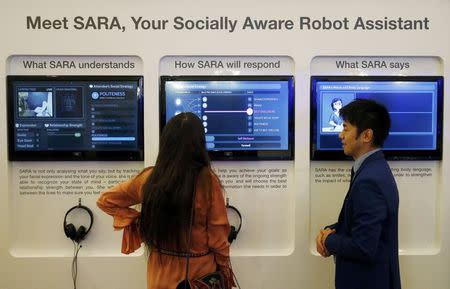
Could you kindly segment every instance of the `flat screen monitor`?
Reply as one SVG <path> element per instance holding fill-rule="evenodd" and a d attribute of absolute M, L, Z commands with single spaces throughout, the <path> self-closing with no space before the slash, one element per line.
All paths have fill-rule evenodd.
<path fill-rule="evenodd" d="M 391 127 L 389 135 L 384 144 L 383 150 L 387 158 L 393 160 L 442 160 L 443 93 L 443 77 L 437 76 L 411 77 L 389 76 L 312 76 L 311 81 L 311 151 L 310 156 L 312 160 L 339 160 L 346 159 L 342 149 L 342 145 L 338 136 L 342 128 L 342 120 L 338 113 L 339 101 L 344 106 L 355 99 L 372 99 L 386 106 L 391 118 Z"/>
<path fill-rule="evenodd" d="M 111 161 L 122 160 L 139 161 L 143 160 L 143 76 L 7 76 L 8 134 L 8 145 L 9 161 Z"/>
<path fill-rule="evenodd" d="M 161 130 L 171 118 L 181 112 L 191 112 L 195 114 L 202 120 L 206 136 L 206 143 L 211 159 L 216 160 L 292 160 L 294 156 L 294 81 L 292 76 L 162 76 L 160 84 L 160 124 Z"/>

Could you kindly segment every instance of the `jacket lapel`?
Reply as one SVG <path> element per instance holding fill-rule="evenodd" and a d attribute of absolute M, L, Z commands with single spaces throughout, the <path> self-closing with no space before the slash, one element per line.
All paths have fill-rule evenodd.
<path fill-rule="evenodd" d="M 354 183 L 357 178 L 363 170 L 365 166 L 373 160 L 384 158 L 384 154 L 381 150 L 374 153 L 365 159 L 359 168 L 354 174 L 350 181 L 349 187 L 342 206 L 338 219 L 338 227 L 340 223 L 342 226 L 345 222 L 345 226 L 347 227 L 347 218 L 344 220 L 345 211 L 348 200 Z"/>

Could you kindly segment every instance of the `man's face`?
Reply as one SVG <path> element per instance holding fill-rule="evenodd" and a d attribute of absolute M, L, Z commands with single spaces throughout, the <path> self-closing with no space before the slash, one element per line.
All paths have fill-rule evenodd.
<path fill-rule="evenodd" d="M 342 143 L 343 148 L 344 152 L 345 155 L 350 156 L 356 159 L 359 157 L 362 150 L 363 143 L 362 136 L 362 132 L 358 137 L 357 132 L 357 127 L 346 121 L 344 121 L 343 124 L 343 130 L 340 132 L 339 137 Z"/>

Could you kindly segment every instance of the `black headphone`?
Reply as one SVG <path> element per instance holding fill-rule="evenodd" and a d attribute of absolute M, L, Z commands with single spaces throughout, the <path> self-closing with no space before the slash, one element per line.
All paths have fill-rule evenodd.
<path fill-rule="evenodd" d="M 236 240 L 238 234 L 241 229 L 242 223 L 242 218 L 241 214 L 237 208 L 233 206 L 228 203 L 229 201 L 227 197 L 226 202 L 226 206 L 227 210 L 231 210 L 231 211 L 235 212 L 238 217 L 239 221 L 237 228 L 235 226 L 231 225 L 231 229 L 228 238 L 228 240 L 230 244 L 235 240 Z"/>
<path fill-rule="evenodd" d="M 82 205 L 81 204 L 81 199 L 79 199 L 79 203 L 78 205 L 71 208 L 66 212 L 64 219 L 63 227 L 65 235 L 73 241 L 77 243 L 80 243 L 87 235 L 91 229 L 94 219 L 92 211 L 87 207 Z M 85 211 L 89 214 L 90 219 L 90 223 L 88 229 L 86 229 L 86 227 L 82 225 L 77 229 L 75 227 L 72 223 L 67 224 L 66 220 L 69 213 L 76 209 L 81 209 Z"/>

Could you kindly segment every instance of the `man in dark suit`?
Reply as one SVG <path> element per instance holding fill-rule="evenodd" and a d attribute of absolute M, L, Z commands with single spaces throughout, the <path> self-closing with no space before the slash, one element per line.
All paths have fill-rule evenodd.
<path fill-rule="evenodd" d="M 352 157 L 355 161 L 353 166 L 350 187 L 344 201 L 337 223 L 326 227 L 318 235 L 316 239 L 317 250 L 324 257 L 335 255 L 336 270 L 335 283 L 336 289 L 401 289 L 398 252 L 398 216 L 399 196 L 395 180 L 381 150 L 384 141 L 388 135 L 390 126 L 390 117 L 385 107 L 371 100 L 363 99 L 357 99 L 341 109 L 340 113 L 344 121 L 343 130 L 339 135 L 345 155 Z"/>

